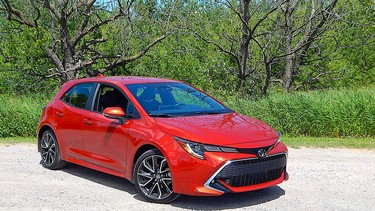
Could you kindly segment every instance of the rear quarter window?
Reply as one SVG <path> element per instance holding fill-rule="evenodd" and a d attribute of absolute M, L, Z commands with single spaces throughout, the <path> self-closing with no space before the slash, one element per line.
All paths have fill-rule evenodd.
<path fill-rule="evenodd" d="M 84 84 L 80 84 L 76 85 L 71 88 L 62 96 L 61 100 L 68 104 L 68 105 L 89 110 L 91 105 L 90 100 L 91 99 L 96 86 L 95 85 L 94 83 L 86 83 Z"/>

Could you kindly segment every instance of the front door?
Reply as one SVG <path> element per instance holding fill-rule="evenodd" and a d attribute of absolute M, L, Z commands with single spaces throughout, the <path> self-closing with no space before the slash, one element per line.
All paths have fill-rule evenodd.
<path fill-rule="evenodd" d="M 110 119 L 105 117 L 102 113 L 103 110 L 108 107 L 120 107 L 126 112 L 128 101 L 122 92 L 116 87 L 102 84 L 100 86 L 96 96 L 93 111 L 83 121 L 83 142 L 85 151 L 88 153 L 86 159 L 87 161 L 99 166 L 121 173 L 125 172 L 126 162 L 126 154 L 128 138 L 128 121 L 123 125 L 120 124 L 119 120 Z"/>

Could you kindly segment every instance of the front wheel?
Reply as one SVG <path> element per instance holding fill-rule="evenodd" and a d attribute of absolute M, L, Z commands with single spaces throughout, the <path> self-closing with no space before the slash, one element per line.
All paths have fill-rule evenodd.
<path fill-rule="evenodd" d="M 48 129 L 50 130 L 45 131 L 42 136 L 40 141 L 39 141 L 41 152 L 41 162 L 43 167 L 53 170 L 60 169 L 66 166 L 66 162 L 62 160 L 61 161 L 61 157 L 59 148 L 57 140 L 52 130 Z"/>
<path fill-rule="evenodd" d="M 180 194 L 173 193 L 172 178 L 168 164 L 166 159 L 159 150 L 154 149 L 146 152 L 139 157 L 135 165 L 134 177 L 135 185 L 138 191 L 143 197 L 149 201 L 159 203 L 169 203 L 178 198 Z"/>

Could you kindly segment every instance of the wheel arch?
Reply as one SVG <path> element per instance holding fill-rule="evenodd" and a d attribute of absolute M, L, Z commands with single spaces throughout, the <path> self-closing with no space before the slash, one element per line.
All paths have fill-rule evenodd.
<path fill-rule="evenodd" d="M 51 131 L 52 129 L 52 132 L 56 135 L 53 129 L 48 125 L 43 125 L 39 130 L 37 135 L 38 143 L 38 152 L 42 151 L 41 150 L 40 145 L 41 138 L 44 132 L 50 129 Z"/>
<path fill-rule="evenodd" d="M 133 183 L 134 183 L 134 170 L 135 164 L 140 156 L 144 153 L 149 150 L 155 149 L 160 151 L 163 155 L 162 149 L 161 151 L 157 146 L 150 144 L 145 144 L 139 147 L 134 155 L 132 163 L 132 167 L 131 170 L 132 172 L 130 181 Z"/>

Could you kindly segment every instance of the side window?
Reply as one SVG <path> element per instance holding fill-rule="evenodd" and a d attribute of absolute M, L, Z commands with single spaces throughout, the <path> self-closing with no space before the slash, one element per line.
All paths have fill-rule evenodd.
<path fill-rule="evenodd" d="M 79 84 L 73 87 L 65 93 L 62 99 L 66 103 L 75 107 L 86 109 L 90 110 L 90 105 L 89 100 L 90 102 L 90 97 L 94 91 L 95 87 L 95 84 L 91 83 L 86 83 L 84 84 Z"/>
<path fill-rule="evenodd" d="M 99 112 L 103 112 L 103 110 L 109 107 L 119 107 L 123 109 L 125 112 L 127 109 L 128 101 L 126 97 L 117 88 L 107 85 L 100 85 L 100 87 L 97 98 L 96 104 L 95 111 Z"/>
<path fill-rule="evenodd" d="M 70 102 L 71 96 L 73 92 L 75 87 L 72 88 L 65 93 L 61 99 L 65 102 L 69 104 L 70 104 Z"/>

